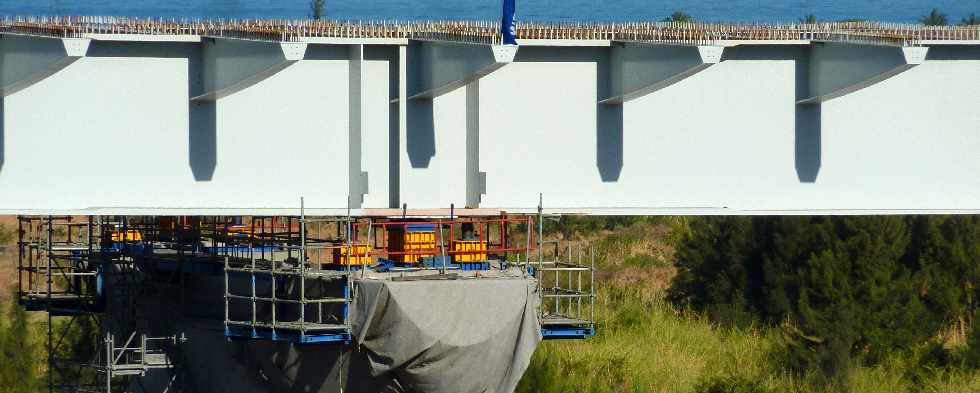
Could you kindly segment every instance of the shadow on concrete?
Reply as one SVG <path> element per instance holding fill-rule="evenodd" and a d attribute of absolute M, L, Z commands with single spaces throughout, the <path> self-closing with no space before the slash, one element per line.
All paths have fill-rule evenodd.
<path fill-rule="evenodd" d="M 968 60 L 977 61 L 975 60 L 980 60 L 980 48 L 974 45 L 936 45 L 931 47 L 930 48 L 927 57 L 927 61 L 945 61 Z"/>
<path fill-rule="evenodd" d="M 197 51 L 188 55 L 188 65 L 189 69 L 188 88 L 190 94 L 188 104 L 188 162 L 195 180 L 199 182 L 212 181 L 217 164 L 216 108 L 216 101 L 190 101 L 190 97 L 204 93 L 204 73 L 214 73 L 215 69 L 206 69 L 204 64 L 202 51 Z"/>
<path fill-rule="evenodd" d="M 756 46 L 739 46 L 725 49 L 722 61 L 735 60 L 774 60 L 793 61 L 795 65 L 795 101 L 786 105 L 794 105 L 794 155 L 795 167 L 800 183 L 812 183 L 816 182 L 822 163 L 822 142 L 821 109 L 819 105 L 797 105 L 796 101 L 810 97 L 810 47 L 798 47 L 794 50 L 788 47 Z"/>
<path fill-rule="evenodd" d="M 795 104 L 795 138 L 794 146 L 795 167 L 800 183 L 815 183 L 818 177 L 822 163 L 822 141 L 821 104 L 805 105 Z M 800 55 L 796 61 L 796 100 L 804 99 L 810 96 L 810 48 L 801 49 Z"/>
<path fill-rule="evenodd" d="M 597 108 L 597 126 L 596 164 L 603 182 L 617 182 L 620 177 L 624 163 L 623 109 L 623 105 L 605 105 L 599 104 Z"/>
<path fill-rule="evenodd" d="M 388 176 L 389 208 L 398 208 L 400 201 L 400 127 L 400 104 L 395 100 L 399 98 L 399 73 L 400 69 L 399 58 L 399 47 L 393 46 L 389 54 L 390 56 L 389 65 L 389 100 L 388 167 Z"/>
<path fill-rule="evenodd" d="M 800 182 L 807 183 L 815 183 L 819 174 L 822 162 L 821 105 L 815 105 L 797 106 L 795 117 L 795 167 Z"/>
<path fill-rule="evenodd" d="M 205 72 L 214 72 L 214 70 L 205 70 L 202 51 L 200 44 L 189 43 L 105 42 L 93 41 L 86 56 L 93 57 L 135 57 L 187 59 L 188 65 L 188 162 L 196 181 L 208 181 L 212 180 L 216 165 L 217 144 L 216 137 L 216 106 L 214 101 L 190 101 L 190 98 L 204 93 L 203 78 Z"/>
<path fill-rule="evenodd" d="M 436 154 L 433 107 L 433 99 L 415 99 L 407 101 L 407 123 L 406 148 L 408 153 L 410 164 L 412 168 L 428 168 L 432 158 Z"/>
<path fill-rule="evenodd" d="M 216 103 L 213 101 L 189 102 L 189 163 L 196 181 L 211 181 L 216 168 L 217 143 L 216 134 Z"/>
<path fill-rule="evenodd" d="M 596 164 L 602 182 L 618 182 L 624 165 L 623 104 L 610 105 L 604 104 L 598 104 L 599 101 L 611 95 L 610 64 L 611 51 L 607 48 L 605 55 L 598 57 L 597 65 L 596 130 Z"/>
<path fill-rule="evenodd" d="M 349 50 L 347 47 L 338 45 L 309 45 L 305 54 L 304 60 L 318 60 L 341 61 L 345 61 L 349 60 Z"/>
<path fill-rule="evenodd" d="M 0 97 L 0 171 L 1 173 L 4 165 L 5 146 L 4 141 L 4 130 L 5 126 L 4 109 L 4 100 Z"/>

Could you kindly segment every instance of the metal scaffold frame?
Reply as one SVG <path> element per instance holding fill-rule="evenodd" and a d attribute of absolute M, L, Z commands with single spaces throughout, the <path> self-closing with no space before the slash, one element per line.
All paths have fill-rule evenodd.
<path fill-rule="evenodd" d="M 533 263 L 532 270 L 537 283 L 537 290 L 540 301 L 538 316 L 544 339 L 582 339 L 595 335 L 595 310 L 596 288 L 595 278 L 596 258 L 594 247 L 588 247 L 587 251 L 567 245 L 563 247 L 560 240 L 544 240 L 544 225 L 543 204 L 539 204 L 537 261 Z M 545 247 L 553 247 L 551 254 L 545 254 Z"/>
<path fill-rule="evenodd" d="M 113 331 L 132 332 L 131 339 L 136 335 L 131 326 L 137 318 L 136 310 L 130 302 L 145 282 L 139 279 L 134 257 L 143 239 L 134 239 L 127 227 L 128 219 L 105 220 L 101 217 L 84 217 L 59 216 L 25 217 L 18 217 L 18 300 L 29 310 L 47 312 L 47 351 L 48 372 L 47 383 L 49 392 L 110 392 L 126 388 L 126 381 L 115 378 L 122 376 L 144 375 L 148 369 L 173 368 L 169 355 L 152 345 L 162 339 L 142 336 L 140 346 L 130 347 L 128 342 L 121 348 L 113 348 Z M 133 360 L 137 360 L 143 372 L 135 374 Z M 115 308 L 112 318 L 106 315 L 111 303 Z M 172 341 L 177 344 L 186 340 L 175 336 Z M 171 385 L 178 380 L 174 374 Z"/>
<path fill-rule="evenodd" d="M 45 310 L 60 316 L 99 311 L 102 307 L 100 295 L 102 289 L 101 262 L 93 245 L 97 243 L 99 227 L 90 220 L 78 221 L 69 216 L 46 216 L 42 217 L 21 217 L 18 221 L 18 294 L 20 301 L 28 310 L 36 311 Z"/>
<path fill-rule="evenodd" d="M 113 389 L 113 378 L 123 376 L 145 376 L 148 371 L 156 369 L 174 370 L 177 366 L 172 360 L 170 353 L 174 353 L 179 345 L 187 341 L 186 337 L 182 334 L 168 337 L 148 337 L 144 334 L 140 334 L 138 343 L 133 341 L 137 334 L 134 330 L 122 346 L 116 346 L 115 336 L 110 333 L 105 336 L 103 340 L 104 353 L 101 354 L 97 370 L 105 376 L 105 391 L 110 393 Z M 177 373 L 172 373 L 165 391 L 171 390 L 177 380 Z"/>
<path fill-rule="evenodd" d="M 209 217 L 88 217 L 52 216 L 19 218 L 18 296 L 27 309 L 48 312 L 49 391 L 115 391 L 139 380 L 129 380 L 155 369 L 171 369 L 171 384 L 178 380 L 179 369 L 172 355 L 186 339 L 183 335 L 153 338 L 136 326 L 141 317 L 134 301 L 151 285 L 179 283 L 183 305 L 185 273 L 223 274 L 225 336 L 229 339 L 261 339 L 305 344 L 322 343 L 351 343 L 351 312 L 357 275 L 367 271 L 400 274 L 429 271 L 455 277 L 449 270 L 513 269 L 535 279 L 538 301 L 537 315 L 545 339 L 585 338 L 595 335 L 595 252 L 545 239 L 543 208 L 539 207 L 536 234 L 534 216 L 487 218 L 400 218 L 307 217 L 302 202 L 299 216 Z M 66 350 L 67 337 L 81 334 L 90 339 L 91 348 Z M 516 241 L 512 236 L 525 230 L 527 238 Z M 514 233 L 510 225 L 527 226 Z M 120 347 L 116 337 L 128 337 Z M 481 278 L 481 271 L 467 273 Z"/>
<path fill-rule="evenodd" d="M 265 339 L 307 344 L 349 342 L 352 337 L 349 316 L 352 299 L 352 278 L 355 247 L 350 239 L 355 229 L 354 220 L 350 218 L 307 218 L 302 208 L 298 221 L 291 217 L 253 217 L 249 226 L 239 226 L 237 245 L 232 245 L 225 240 L 224 247 L 214 246 L 215 254 L 224 257 L 225 335 L 232 339 Z M 232 278 L 247 278 L 247 293 L 236 292 L 232 287 Z M 235 312 L 236 304 L 247 306 L 244 313 Z M 222 231 L 215 231 L 215 240 L 230 233 L 226 228 L 223 235 L 217 235 Z M 367 228 L 370 237 L 370 224 Z"/>

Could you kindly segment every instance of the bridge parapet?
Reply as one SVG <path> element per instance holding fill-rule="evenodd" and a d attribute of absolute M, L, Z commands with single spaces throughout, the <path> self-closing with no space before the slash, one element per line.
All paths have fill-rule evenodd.
<path fill-rule="evenodd" d="M 179 37 L 212 36 L 269 41 L 301 41 L 313 38 L 411 39 L 493 44 L 502 43 L 498 21 L 475 21 L 353 22 L 273 19 L 267 20 L 171 20 L 88 16 L 84 17 L 9 17 L 0 19 L 0 31 L 4 32 L 63 38 L 84 38 L 93 36 L 114 37 L 153 35 Z M 924 42 L 961 42 L 980 41 L 980 28 L 973 26 L 956 27 L 867 22 L 851 22 L 808 24 L 746 24 L 640 22 L 636 23 L 583 24 L 579 23 L 517 23 L 516 30 L 518 40 L 586 40 L 631 41 L 694 45 L 715 45 L 724 41 L 787 41 L 806 40 L 857 43 L 898 46 L 915 46 Z"/>

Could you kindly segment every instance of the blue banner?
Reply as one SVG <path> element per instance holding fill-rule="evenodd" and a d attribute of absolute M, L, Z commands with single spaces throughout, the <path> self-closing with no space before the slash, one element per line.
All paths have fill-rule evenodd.
<path fill-rule="evenodd" d="M 503 0 L 503 13 L 501 25 L 501 31 L 503 44 L 508 45 L 517 45 L 516 38 L 516 24 L 515 20 L 516 6 L 516 0 Z"/>

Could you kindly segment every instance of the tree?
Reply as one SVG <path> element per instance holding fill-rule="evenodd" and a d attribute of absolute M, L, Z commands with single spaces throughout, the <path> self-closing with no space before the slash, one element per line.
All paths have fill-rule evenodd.
<path fill-rule="evenodd" d="M 665 22 L 686 23 L 690 23 L 694 22 L 694 18 L 689 15 L 681 11 L 676 11 L 668 17 L 663 20 Z"/>
<path fill-rule="evenodd" d="M 929 15 L 922 17 L 920 20 L 921 23 L 928 26 L 944 26 L 948 25 L 948 19 L 947 15 L 941 12 L 938 8 L 933 8 Z"/>
<path fill-rule="evenodd" d="M 38 365 L 38 360 L 36 356 L 36 348 L 31 336 L 27 312 L 14 302 L 9 311 L 9 323 L 7 327 L 0 326 L 0 358 L 4 359 L 3 367 L 0 367 L 0 391 L 14 393 L 25 392 L 36 392 L 38 385 L 38 379 L 36 373 Z"/>
<path fill-rule="evenodd" d="M 890 351 L 926 341 L 944 328 L 957 323 L 966 327 L 979 308 L 976 300 L 980 290 L 980 241 L 980 218 L 971 216 L 953 217 L 806 217 L 702 218 L 691 222 L 690 233 L 680 244 L 677 251 L 678 274 L 669 290 L 669 299 L 680 306 L 703 310 L 717 319 L 717 310 L 729 308 L 743 311 L 771 324 L 783 324 L 783 350 L 788 366 L 795 371 L 822 370 L 830 384 L 843 383 L 855 362 L 875 365 Z M 972 342 L 980 343 L 980 333 Z"/>
<path fill-rule="evenodd" d="M 817 18 L 815 14 L 809 14 L 799 19 L 799 22 L 805 24 L 817 24 L 818 22 Z"/>
<path fill-rule="evenodd" d="M 980 25 L 980 18 L 977 17 L 975 13 L 971 13 L 968 17 L 965 18 L 961 21 L 961 25 L 966 26 L 975 26 Z"/>
<path fill-rule="evenodd" d="M 313 20 L 319 20 L 323 17 L 324 13 L 325 0 L 310 0 L 311 15 Z"/>
<path fill-rule="evenodd" d="M 739 319 L 741 313 L 764 314 L 759 308 L 756 290 L 761 287 L 762 273 L 760 265 L 744 262 L 758 260 L 757 255 L 752 255 L 759 247 L 753 244 L 753 219 L 744 217 L 721 217 L 713 219 L 695 220 L 691 225 L 690 234 L 678 251 L 677 267 L 679 271 L 668 293 L 668 299 L 681 306 L 709 311 L 713 317 L 730 321 Z"/>
<path fill-rule="evenodd" d="M 803 351 L 799 342 L 791 350 L 795 352 L 799 362 L 795 365 L 800 372 L 817 366 L 831 382 L 836 384 L 845 382 L 855 359 L 863 359 L 873 364 L 881 360 L 888 351 L 925 340 L 940 327 L 928 318 L 929 313 L 911 276 L 911 270 L 901 262 L 911 239 L 904 218 L 896 217 L 850 217 L 834 220 L 837 239 L 828 247 L 810 257 L 802 274 L 803 283 L 792 320 L 805 337 L 811 338 Z"/>

